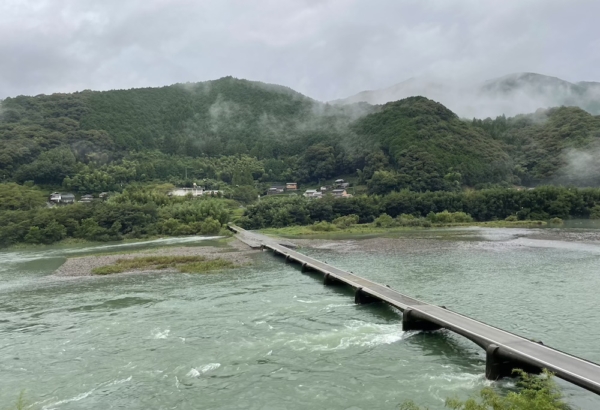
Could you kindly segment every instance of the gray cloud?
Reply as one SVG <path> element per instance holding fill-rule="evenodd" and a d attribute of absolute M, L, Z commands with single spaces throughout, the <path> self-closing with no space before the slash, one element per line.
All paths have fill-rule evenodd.
<path fill-rule="evenodd" d="M 319 100 L 329 100 L 347 96 L 366 89 L 382 88 L 415 76 L 431 76 L 459 81 L 466 79 L 483 80 L 521 71 L 537 72 L 557 76 L 570 81 L 600 81 L 600 29 L 596 21 L 600 13 L 600 3 L 596 0 L 507 0 L 501 2 L 489 0 L 220 0 L 4 0 L 0 8 L 0 97 L 93 89 L 129 88 L 214 79 L 227 75 L 285 85 Z"/>

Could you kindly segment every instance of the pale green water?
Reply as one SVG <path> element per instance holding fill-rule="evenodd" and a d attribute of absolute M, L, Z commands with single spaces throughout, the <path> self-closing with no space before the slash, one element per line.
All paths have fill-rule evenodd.
<path fill-rule="evenodd" d="M 157 274 L 71 280 L 46 278 L 64 259 L 64 254 L 114 251 L 119 248 L 79 247 L 0 252 L 0 408 L 4 408 L 24 388 L 33 409 L 375 409 L 393 409 L 408 398 L 434 408 L 443 408 L 442 398 L 457 395 L 465 398 L 485 387 L 483 352 L 469 341 L 446 331 L 430 333 L 402 332 L 399 314 L 388 306 L 355 306 L 350 292 L 322 286 L 319 276 L 305 274 L 267 253 L 257 254 L 255 266 L 210 275 Z M 426 247 L 418 240 L 408 249 L 381 252 L 312 250 L 307 253 L 430 302 L 443 304 L 450 308 L 593 361 L 600 361 L 600 312 L 596 309 L 600 287 L 600 247 L 598 243 L 528 239 L 529 230 L 476 229 L 472 230 L 406 232 L 402 236 L 431 239 Z M 561 381 L 569 402 L 584 410 L 600 409 L 600 398 Z M 512 385 L 506 381 L 494 385 L 504 390 Z M 184 239 L 188 245 L 200 244 L 197 239 Z M 142 248 L 161 244 L 142 244 Z"/>

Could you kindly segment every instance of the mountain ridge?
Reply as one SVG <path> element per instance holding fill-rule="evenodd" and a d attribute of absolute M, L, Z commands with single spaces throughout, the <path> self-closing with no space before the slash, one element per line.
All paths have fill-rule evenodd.
<path fill-rule="evenodd" d="M 462 117 L 469 118 L 483 118 L 503 115 L 512 116 L 535 111 L 540 108 L 547 108 L 559 106 L 577 106 L 595 115 L 600 114 L 600 83 L 590 81 L 570 82 L 559 78 L 536 73 L 523 72 L 510 74 L 482 82 L 468 83 L 458 83 L 434 79 L 413 77 L 391 86 L 375 90 L 366 90 L 345 98 L 331 101 L 332 104 L 345 104 L 359 102 L 366 102 L 370 104 L 379 104 L 419 95 L 438 101 L 447 106 Z"/>

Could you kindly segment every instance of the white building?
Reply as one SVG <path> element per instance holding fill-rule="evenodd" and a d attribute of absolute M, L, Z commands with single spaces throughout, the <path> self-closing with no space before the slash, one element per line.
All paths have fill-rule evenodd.
<path fill-rule="evenodd" d="M 169 196 L 186 197 L 184 196 L 190 195 L 193 197 L 198 197 L 204 195 L 204 191 L 205 192 L 203 187 L 195 187 L 191 188 L 177 188 L 168 193 Z"/>
<path fill-rule="evenodd" d="M 321 198 L 323 193 L 316 190 L 310 189 L 311 190 L 306 190 L 303 196 L 309 198 Z"/>

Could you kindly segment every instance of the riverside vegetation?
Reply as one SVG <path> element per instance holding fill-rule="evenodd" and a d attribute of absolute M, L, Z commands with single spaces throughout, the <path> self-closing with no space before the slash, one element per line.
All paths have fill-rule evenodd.
<path fill-rule="evenodd" d="M 8 183 L 0 185 L 0 247 L 22 243 L 37 244 L 49 244 L 68 239 L 103 241 L 145 238 L 162 235 L 226 235 L 225 225 L 232 221 L 247 229 L 281 228 L 310 225 L 310 227 L 280 232 L 290 234 L 344 229 L 356 232 L 366 232 L 401 227 L 426 227 L 462 224 L 487 223 L 496 226 L 519 226 L 537 224 L 550 219 L 552 223 L 560 223 L 560 218 L 600 218 L 600 189 L 582 189 L 548 186 L 532 190 L 488 189 L 476 191 L 446 192 L 442 191 L 421 193 L 405 190 L 384 195 L 361 195 L 350 198 L 336 198 L 329 196 L 316 201 L 299 196 L 268 197 L 247 206 L 243 213 L 235 200 L 219 198 L 168 197 L 168 185 L 143 186 L 132 185 L 107 200 L 47 208 L 45 194 L 36 187 Z"/>
<path fill-rule="evenodd" d="M 373 195 L 369 196 L 365 195 L 345 199 L 325 198 L 318 200 L 310 200 L 299 197 L 270 198 L 249 206 L 238 222 L 243 227 L 249 229 L 280 228 L 316 224 L 320 224 L 315 230 L 329 226 L 325 222 L 339 228 L 350 223 L 374 223 L 375 227 L 383 228 L 397 226 L 418 226 L 427 227 L 435 225 L 462 224 L 474 222 L 501 221 L 508 226 L 521 221 L 544 221 L 554 218 L 598 218 L 600 214 L 600 189 L 581 189 L 547 186 L 532 190 L 491 189 L 476 191 L 448 192 L 429 192 L 421 193 L 405 190 L 381 196 Z M 338 219 L 351 215 L 352 219 Z"/>
<path fill-rule="evenodd" d="M 145 238 L 160 235 L 190 235 L 195 234 L 212 235 L 221 234 L 223 225 L 227 223 L 236 204 L 229 200 L 214 198 L 206 198 L 194 201 L 179 197 L 169 197 L 161 187 L 139 189 L 135 187 L 130 187 L 122 193 L 114 196 L 108 200 L 89 203 L 80 203 L 49 208 L 45 205 L 45 194 L 34 188 L 12 184 L 0 184 L 0 246 L 7 246 L 19 243 L 42 244 L 49 244 L 69 238 L 97 241 L 112 241 L 130 238 Z"/>

